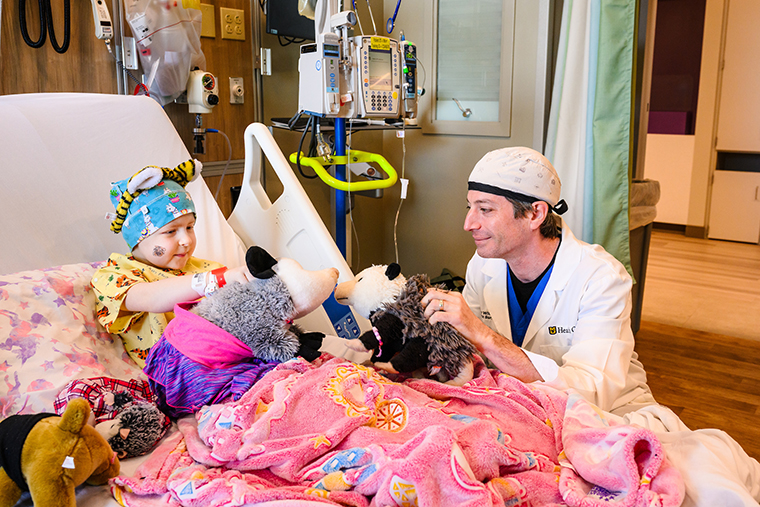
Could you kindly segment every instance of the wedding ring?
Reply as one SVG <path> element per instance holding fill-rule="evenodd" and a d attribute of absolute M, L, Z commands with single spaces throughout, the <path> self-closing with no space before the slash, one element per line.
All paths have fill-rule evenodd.
<path fill-rule="evenodd" d="M 440 311 L 444 311 L 444 300 L 440 299 L 439 301 L 439 305 L 438 310 Z"/>

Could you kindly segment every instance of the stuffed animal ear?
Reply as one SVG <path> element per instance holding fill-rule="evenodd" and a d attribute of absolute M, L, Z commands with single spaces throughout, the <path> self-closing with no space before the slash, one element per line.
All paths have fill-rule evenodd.
<path fill-rule="evenodd" d="M 88 402 L 83 398 L 75 398 L 68 402 L 67 406 L 62 416 L 59 426 L 61 430 L 76 434 L 80 433 L 87 422 L 91 410 Z"/>
<path fill-rule="evenodd" d="M 399 264 L 395 263 L 390 263 L 392 264 L 389 264 L 385 272 L 386 277 L 390 280 L 393 280 L 401 273 L 401 269 Z"/>
<path fill-rule="evenodd" d="M 251 274 L 258 279 L 267 279 L 275 276 L 275 272 L 271 269 L 278 263 L 267 251 L 257 245 L 249 248 L 246 254 L 246 264 Z"/>

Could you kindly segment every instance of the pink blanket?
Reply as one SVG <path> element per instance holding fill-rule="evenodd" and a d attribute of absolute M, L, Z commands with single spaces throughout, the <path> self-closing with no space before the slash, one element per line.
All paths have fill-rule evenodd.
<path fill-rule="evenodd" d="M 617 506 L 679 506 L 683 498 L 683 484 L 678 471 L 668 465 L 659 442 L 650 431 L 628 426 L 612 426 L 603 413 L 581 399 L 537 384 L 526 384 L 477 363 L 475 379 L 460 388 L 426 380 L 391 381 L 368 368 L 325 356 L 311 364 L 299 359 L 278 365 L 236 402 L 205 407 L 192 418 L 180 420 L 180 432 L 160 446 L 132 477 L 119 477 L 111 481 L 115 498 L 124 506 L 228 506 L 287 499 L 289 505 L 503 506 L 538 505 Z"/>

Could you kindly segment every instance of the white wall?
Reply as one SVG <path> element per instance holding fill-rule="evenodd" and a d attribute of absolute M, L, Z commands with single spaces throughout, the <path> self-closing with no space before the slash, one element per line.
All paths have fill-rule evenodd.
<path fill-rule="evenodd" d="M 688 215 L 694 153 L 694 135 L 679 135 L 647 134 L 644 171 L 644 178 L 656 180 L 660 183 L 661 197 L 657 207 L 657 222 L 681 225 L 686 225 L 688 221 Z"/>

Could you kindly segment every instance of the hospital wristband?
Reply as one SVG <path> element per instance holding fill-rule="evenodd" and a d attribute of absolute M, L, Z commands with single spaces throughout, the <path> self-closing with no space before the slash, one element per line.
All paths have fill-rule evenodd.
<path fill-rule="evenodd" d="M 201 297 L 206 295 L 207 278 L 208 272 L 202 272 L 200 273 L 196 273 L 192 276 L 191 285 L 192 289 Z"/>
<path fill-rule="evenodd" d="M 227 267 L 222 267 L 211 271 L 211 273 L 216 279 L 217 284 L 219 289 L 226 285 L 226 280 L 223 274 L 227 271 Z"/>
<path fill-rule="evenodd" d="M 222 268 L 222 271 L 215 275 L 215 271 L 198 273 L 193 274 L 191 286 L 201 297 L 207 297 L 214 293 L 218 289 L 225 285 L 226 281 L 223 274 L 226 268 Z"/>

